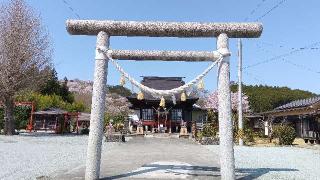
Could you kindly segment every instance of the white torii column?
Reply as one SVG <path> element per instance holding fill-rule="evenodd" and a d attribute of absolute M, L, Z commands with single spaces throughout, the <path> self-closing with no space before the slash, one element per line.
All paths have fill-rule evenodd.
<path fill-rule="evenodd" d="M 93 85 L 92 102 L 91 109 L 90 128 L 87 151 L 86 165 L 85 180 L 94 180 L 99 179 L 100 172 L 101 156 L 101 151 L 103 135 L 103 127 L 105 107 L 106 88 L 107 78 L 108 59 L 103 53 L 96 50 L 95 64 L 94 81 Z M 99 46 L 104 46 L 109 47 L 109 35 L 104 32 L 99 32 L 97 36 L 97 40 L 96 45 Z"/>
<path fill-rule="evenodd" d="M 231 105 L 230 82 L 230 56 L 225 56 L 222 61 L 218 65 L 218 113 L 219 125 L 220 147 L 220 153 L 221 179 L 226 180 L 231 180 L 235 179 L 235 173 L 233 141 L 233 125 L 231 117 Z M 217 38 L 217 49 L 221 52 L 229 51 L 229 45 L 228 38 L 227 34 L 222 33 Z"/>

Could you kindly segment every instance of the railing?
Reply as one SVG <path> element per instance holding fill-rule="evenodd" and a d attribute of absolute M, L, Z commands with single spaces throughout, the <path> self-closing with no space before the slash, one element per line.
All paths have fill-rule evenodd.
<path fill-rule="evenodd" d="M 202 123 L 196 123 L 196 129 L 202 131 L 204 124 Z"/>
<path fill-rule="evenodd" d="M 320 132 L 316 131 L 305 131 L 303 134 L 303 138 L 309 138 L 316 139 L 320 139 Z"/>

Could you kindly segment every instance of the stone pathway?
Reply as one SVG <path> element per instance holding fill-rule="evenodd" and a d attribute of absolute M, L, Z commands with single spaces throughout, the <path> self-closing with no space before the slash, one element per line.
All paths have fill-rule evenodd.
<path fill-rule="evenodd" d="M 101 178 L 106 180 L 111 179 L 220 179 L 219 174 L 219 159 L 218 155 L 201 146 L 189 139 L 163 138 L 150 138 L 136 137 L 129 141 L 110 148 L 104 147 L 105 150 L 102 155 Z M 74 169 L 54 177 L 54 179 L 84 179 L 85 165 L 74 168 Z"/>

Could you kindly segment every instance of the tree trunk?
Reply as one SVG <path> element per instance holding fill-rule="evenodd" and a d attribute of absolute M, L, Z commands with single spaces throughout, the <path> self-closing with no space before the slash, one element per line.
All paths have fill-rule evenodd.
<path fill-rule="evenodd" d="M 5 121 L 4 126 L 4 134 L 7 135 L 14 135 L 15 133 L 15 128 L 14 111 L 14 100 L 11 98 L 6 98 L 4 104 L 5 117 L 4 118 Z"/>

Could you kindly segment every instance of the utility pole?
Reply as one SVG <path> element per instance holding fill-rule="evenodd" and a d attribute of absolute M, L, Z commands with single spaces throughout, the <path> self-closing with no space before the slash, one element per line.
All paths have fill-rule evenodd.
<path fill-rule="evenodd" d="M 244 142 L 243 141 L 243 137 L 244 133 L 243 128 L 243 119 L 242 114 L 243 116 L 242 107 L 242 40 L 240 39 L 238 39 L 238 121 L 239 145 L 242 146 L 243 146 Z"/>

